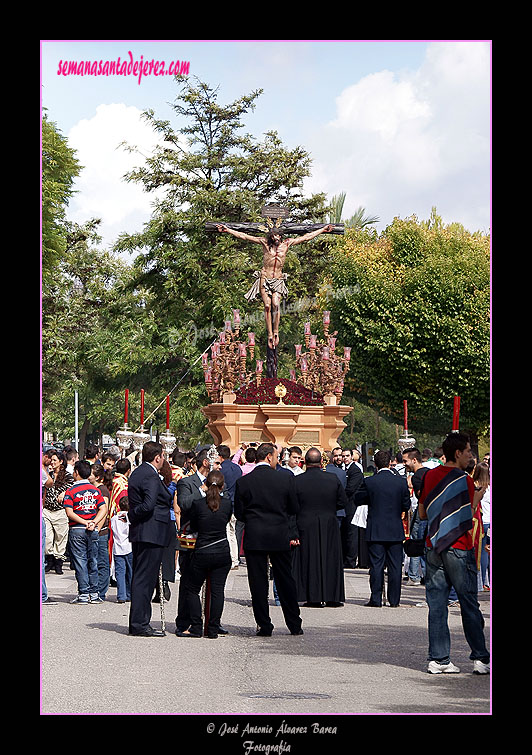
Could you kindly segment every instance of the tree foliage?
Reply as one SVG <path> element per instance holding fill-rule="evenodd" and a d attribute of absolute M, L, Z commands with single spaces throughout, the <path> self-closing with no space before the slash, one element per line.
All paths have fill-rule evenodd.
<path fill-rule="evenodd" d="M 330 284 L 340 294 L 327 304 L 343 342 L 352 345 L 351 368 L 345 385 L 356 397 L 390 419 L 402 423 L 403 399 L 408 401 L 410 430 L 447 433 L 451 427 L 454 394 L 461 397 L 461 428 L 482 435 L 489 424 L 489 327 L 490 293 L 489 236 L 469 232 L 457 224 L 444 226 L 434 210 L 430 222 L 419 222 L 415 216 L 402 220 L 396 218 L 380 236 L 370 230 L 349 232 L 337 243 L 330 272 Z"/>
<path fill-rule="evenodd" d="M 66 236 L 65 211 L 69 200 L 74 193 L 73 186 L 75 177 L 79 174 L 81 167 L 75 156 L 75 150 L 69 147 L 65 138 L 61 134 L 56 125 L 48 120 L 45 114 L 42 120 L 42 149 L 41 156 L 42 178 L 41 186 L 42 194 L 42 276 L 45 283 L 52 274 L 54 267 L 65 251 L 67 243 Z"/>

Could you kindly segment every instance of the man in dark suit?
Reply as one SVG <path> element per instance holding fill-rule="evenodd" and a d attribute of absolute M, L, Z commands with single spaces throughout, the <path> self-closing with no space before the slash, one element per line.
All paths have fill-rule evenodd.
<path fill-rule="evenodd" d="M 361 486 L 364 478 L 363 473 L 353 459 L 351 450 L 346 449 L 342 451 L 342 455 L 346 476 L 346 484 L 345 489 L 347 500 L 347 504 L 345 507 L 345 517 L 342 518 L 341 525 L 342 544 L 343 554 L 343 562 L 344 568 L 356 568 L 359 552 L 359 528 L 351 523 L 356 509 L 356 504 L 355 499 L 357 492 Z"/>
<path fill-rule="evenodd" d="M 384 569 L 386 564 L 388 576 L 388 590 L 387 595 L 390 606 L 395 607 L 399 605 L 401 590 L 404 529 L 401 515 L 410 509 L 410 497 L 406 479 L 393 473 L 391 469 L 391 457 L 388 451 L 378 451 L 373 457 L 378 472 L 372 477 L 364 478 L 363 483 L 356 496 L 356 505 L 368 504 L 368 513 L 366 531 L 370 565 L 370 586 L 371 596 L 367 606 L 382 607 L 382 592 L 384 581 Z"/>
<path fill-rule="evenodd" d="M 129 538 L 132 544 L 133 560 L 133 570 L 131 586 L 131 599 L 129 619 L 129 634 L 136 636 L 165 636 L 164 631 L 154 629 L 150 626 L 151 610 L 151 599 L 156 585 L 164 548 L 168 546 L 175 533 L 175 526 L 170 517 L 170 509 L 172 505 L 172 495 L 163 483 L 159 473 L 164 461 L 163 447 L 158 443 L 149 441 L 142 447 L 142 463 L 131 474 L 128 480 L 129 516 L 130 525 Z"/>
<path fill-rule="evenodd" d="M 229 447 L 225 445 L 218 445 L 217 451 L 222 461 L 221 464 L 220 470 L 224 476 L 225 486 L 227 492 L 230 498 L 232 503 L 234 503 L 234 495 L 236 480 L 242 476 L 242 471 L 239 465 L 231 461 L 231 453 Z"/>
<path fill-rule="evenodd" d="M 179 480 L 177 487 L 177 503 L 180 509 L 180 526 L 182 530 L 189 521 L 193 501 L 206 496 L 201 488 L 207 476 L 211 470 L 207 448 L 199 452 L 195 458 L 196 472 Z M 175 632 L 177 636 L 187 636 L 190 625 L 190 618 L 186 590 L 188 581 L 190 562 L 194 551 L 179 548 L 179 558 L 180 580 L 178 595 L 178 601 Z"/>
<path fill-rule="evenodd" d="M 257 465 L 254 470 L 238 479 L 235 488 L 235 517 L 245 525 L 243 542 L 254 615 L 258 627 L 257 636 L 271 636 L 274 627 L 270 619 L 268 602 L 269 584 L 268 558 L 271 563 L 275 582 L 285 621 L 292 635 L 303 634 L 295 581 L 292 572 L 290 517 L 298 513 L 298 505 L 295 490 L 295 477 L 276 470 L 278 451 L 272 443 L 262 443 L 257 450 Z"/>

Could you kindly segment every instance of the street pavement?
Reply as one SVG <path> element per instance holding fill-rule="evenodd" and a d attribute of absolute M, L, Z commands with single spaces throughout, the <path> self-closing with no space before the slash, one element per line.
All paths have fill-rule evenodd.
<path fill-rule="evenodd" d="M 222 624 L 230 633 L 215 640 L 175 637 L 175 628 L 178 582 L 171 584 L 171 599 L 164 603 L 167 636 L 160 638 L 131 637 L 127 634 L 129 605 L 116 603 L 116 588 L 110 587 L 105 603 L 84 606 L 69 604 L 76 594 L 75 573 L 66 567 L 63 575 L 46 574 L 48 594 L 58 604 L 42 606 L 41 635 L 41 714 L 197 715 L 194 723 L 217 738 L 216 746 L 232 737 L 241 739 L 234 752 L 246 751 L 243 741 L 250 741 L 246 722 L 257 716 L 278 716 L 304 723 L 308 736 L 315 735 L 323 748 L 332 732 L 307 730 L 312 723 L 329 720 L 342 728 L 353 714 L 490 714 L 491 677 L 473 675 L 458 606 L 449 609 L 453 662 L 461 668 L 460 675 L 427 674 L 427 612 L 423 586 L 403 585 L 400 607 L 369 608 L 364 605 L 369 598 L 368 569 L 345 570 L 346 603 L 342 608 L 301 608 L 304 635 L 292 637 L 284 623 L 281 608 L 275 606 L 270 582 L 271 615 L 275 628 L 271 638 L 256 637 L 245 565 L 229 573 Z M 490 633 L 490 593 L 480 593 L 479 600 L 486 623 L 487 641 Z M 161 607 L 153 602 L 152 627 L 161 629 Z M 269 733 L 272 744 L 280 744 L 284 731 Z"/>

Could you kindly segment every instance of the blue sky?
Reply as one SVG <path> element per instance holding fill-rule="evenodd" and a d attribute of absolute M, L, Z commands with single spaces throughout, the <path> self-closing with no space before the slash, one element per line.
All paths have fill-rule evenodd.
<path fill-rule="evenodd" d="M 134 232 L 149 218 L 151 197 L 122 179 L 123 174 L 143 159 L 117 148 L 121 140 L 138 146 L 144 156 L 154 148 L 155 136 L 140 118 L 140 112 L 151 107 L 157 116 L 179 126 L 171 105 L 178 90 L 171 76 L 144 76 L 140 82 L 133 76 L 58 76 L 59 61 L 83 61 L 132 60 L 189 61 L 189 74 L 219 89 L 219 103 L 226 104 L 259 88 L 264 90 L 244 125 L 259 140 L 267 130 L 276 130 L 286 147 L 303 146 L 313 160 L 312 174 L 305 184 L 306 193 L 325 192 L 328 197 L 346 191 L 345 217 L 361 206 L 381 219 L 376 227 L 382 231 L 396 216 L 428 218 L 433 205 L 446 222 L 461 222 L 470 230 L 490 231 L 491 76 L 491 42 L 475 40 L 419 41 L 189 40 L 153 41 L 146 40 L 90 41 L 41 41 L 42 105 L 77 153 L 84 170 L 76 183 L 77 193 L 69 207 L 69 217 L 79 222 L 100 216 L 104 245 L 110 245 L 121 231 Z"/>

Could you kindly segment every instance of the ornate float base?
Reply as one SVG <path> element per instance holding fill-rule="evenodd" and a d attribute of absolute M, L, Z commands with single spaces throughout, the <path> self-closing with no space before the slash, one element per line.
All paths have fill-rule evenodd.
<path fill-rule="evenodd" d="M 224 395 L 224 403 L 213 403 L 201 409 L 209 421 L 206 426 L 217 445 L 222 444 L 227 445 L 234 452 L 243 443 L 258 442 L 271 442 L 287 447 L 294 445 L 301 447 L 303 451 L 312 446 L 324 451 L 331 451 L 337 444 L 338 438 L 347 425 L 341 419 L 353 410 L 351 406 L 337 405 L 335 397 L 326 398 L 326 405 L 319 406 L 274 404 L 252 405 L 232 403 L 236 398 L 235 394 Z"/>

